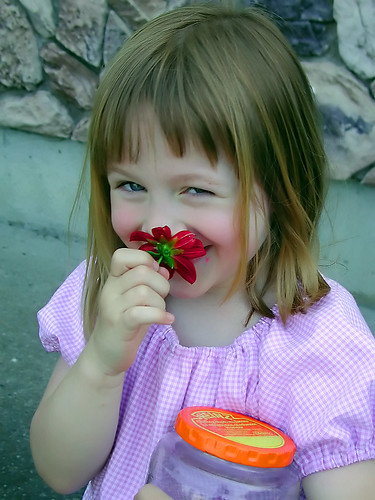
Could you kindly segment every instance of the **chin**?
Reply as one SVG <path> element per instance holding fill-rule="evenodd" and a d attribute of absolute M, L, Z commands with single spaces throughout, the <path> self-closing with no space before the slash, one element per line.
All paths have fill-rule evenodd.
<path fill-rule="evenodd" d="M 207 290 L 202 290 L 202 287 L 198 285 L 198 280 L 193 284 L 188 283 L 179 276 L 175 275 L 170 281 L 170 290 L 169 295 L 175 298 L 184 299 L 193 299 L 202 296 Z"/>

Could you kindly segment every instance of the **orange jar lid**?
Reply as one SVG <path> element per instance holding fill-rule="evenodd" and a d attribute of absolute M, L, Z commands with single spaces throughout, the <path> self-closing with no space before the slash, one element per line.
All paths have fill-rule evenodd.
<path fill-rule="evenodd" d="M 228 461 L 245 465 L 266 468 L 278 468 L 286 466 L 292 462 L 296 447 L 294 443 L 285 433 L 270 425 L 242 414 L 211 407 L 197 407 L 185 408 L 179 412 L 175 425 L 176 431 L 184 440 L 196 448 L 202 451 Z"/>

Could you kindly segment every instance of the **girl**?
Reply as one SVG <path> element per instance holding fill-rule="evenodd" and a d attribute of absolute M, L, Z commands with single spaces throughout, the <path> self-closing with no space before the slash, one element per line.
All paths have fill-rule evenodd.
<path fill-rule="evenodd" d="M 108 69 L 98 91 L 93 113 L 88 145 L 91 168 L 91 188 L 88 255 L 39 313 L 41 342 L 48 351 L 60 351 L 61 356 L 31 425 L 31 445 L 36 467 L 43 478 L 58 492 L 69 493 L 88 483 L 84 499 L 131 499 L 142 489 L 137 498 L 156 498 L 153 488 L 144 487 L 150 455 L 160 438 L 173 427 L 178 411 L 185 406 L 205 405 L 238 411 L 275 425 L 291 436 L 297 447 L 295 458 L 302 480 L 301 499 L 371 499 L 375 490 L 375 441 L 374 436 L 375 378 L 375 342 L 352 297 L 341 286 L 318 273 L 317 227 L 323 204 L 326 160 L 317 128 L 315 106 L 309 84 L 294 53 L 275 26 L 256 9 L 237 11 L 212 5 L 180 8 L 152 20 L 127 41 Z M 174 233 L 184 229 L 192 232 L 202 241 L 207 255 L 194 260 L 198 278 L 192 285 L 176 274 L 172 276 L 147 253 L 138 249 L 142 243 L 131 239 L 133 231 L 146 231 L 167 224 Z"/>

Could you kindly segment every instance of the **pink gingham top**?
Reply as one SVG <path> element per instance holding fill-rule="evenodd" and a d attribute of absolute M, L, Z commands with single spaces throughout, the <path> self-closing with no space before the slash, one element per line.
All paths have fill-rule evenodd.
<path fill-rule="evenodd" d="M 256 325 L 242 333 L 231 345 L 223 347 L 185 347 L 180 345 L 176 334 L 172 327 L 155 325 L 150 328 L 141 345 L 134 363 L 125 376 L 117 433 L 113 449 L 102 471 L 89 483 L 83 499 L 132 499 L 145 482 L 150 456 L 160 438 L 173 427 L 177 414 L 183 407 L 199 405 L 213 406 L 244 413 L 274 425 L 288 434 L 296 444 L 295 463 L 299 466 L 301 477 L 315 472 L 346 465 L 354 462 L 375 458 L 375 341 L 364 321 L 352 296 L 336 282 L 327 279 L 332 291 L 310 308 L 307 314 L 295 314 L 283 325 L 276 306 L 273 310 L 275 319 L 262 318 Z M 80 309 L 85 265 L 84 261 L 72 273 L 38 314 L 41 341 L 46 351 L 59 351 L 69 365 L 73 365 L 85 346 Z"/>

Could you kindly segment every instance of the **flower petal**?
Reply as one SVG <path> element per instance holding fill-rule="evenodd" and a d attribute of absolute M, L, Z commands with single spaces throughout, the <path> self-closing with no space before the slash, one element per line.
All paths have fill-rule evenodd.
<path fill-rule="evenodd" d="M 206 255 L 206 251 L 203 246 L 202 242 L 200 240 L 196 240 L 194 246 L 191 248 L 184 249 L 183 255 L 187 258 L 192 259 L 200 257 Z"/>
<path fill-rule="evenodd" d="M 154 255 L 156 255 L 160 254 L 156 251 L 155 245 L 154 245 L 151 243 L 146 243 L 142 245 L 141 246 L 139 249 L 147 252 L 152 252 L 156 254 Z"/>
<path fill-rule="evenodd" d="M 188 231 L 180 231 L 173 237 L 177 239 L 176 245 L 175 243 L 175 248 L 182 248 L 189 247 L 193 246 L 196 240 L 196 238 L 194 234 Z"/>
<path fill-rule="evenodd" d="M 163 237 L 168 241 L 172 238 L 172 236 L 170 228 L 168 226 L 165 226 L 161 227 L 156 227 L 152 229 L 152 232 L 154 239 L 158 241 Z"/>
<path fill-rule="evenodd" d="M 175 257 L 175 270 L 180 276 L 191 284 L 193 284 L 196 280 L 197 276 L 196 275 L 196 271 L 193 263 L 188 259 L 180 255 Z"/>
<path fill-rule="evenodd" d="M 130 241 L 145 241 L 149 242 L 154 240 L 154 237 L 149 233 L 141 231 L 134 231 L 130 236 Z"/>

